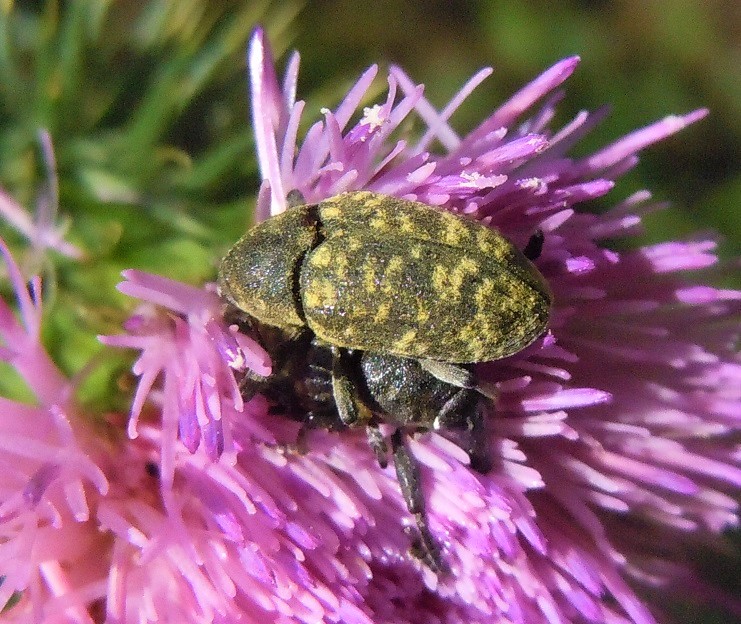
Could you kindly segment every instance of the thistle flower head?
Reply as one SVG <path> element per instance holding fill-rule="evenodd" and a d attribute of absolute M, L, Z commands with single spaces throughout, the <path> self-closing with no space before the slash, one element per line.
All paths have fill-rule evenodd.
<path fill-rule="evenodd" d="M 103 337 L 104 344 L 140 350 L 134 369 L 141 381 L 133 402 L 128 441 L 85 447 L 78 459 L 97 457 L 83 477 L 97 488 L 86 513 L 70 521 L 101 530 L 110 539 L 94 561 L 87 550 L 76 553 L 79 573 L 44 578 L 43 586 L 58 588 L 55 597 L 87 614 L 105 597 L 107 620 L 331 622 L 654 622 L 654 610 L 639 598 L 638 586 L 685 587 L 694 583 L 681 546 L 689 540 L 713 543 L 724 528 L 737 524 L 738 452 L 728 435 L 738 429 L 741 367 L 732 352 L 741 293 L 707 286 L 697 276 L 716 263 L 713 239 L 699 238 L 615 252 L 603 243 L 638 231 L 643 214 L 658 207 L 646 192 L 634 194 L 599 216 L 583 204 L 610 192 L 618 178 L 636 164 L 638 151 L 705 116 L 704 110 L 661 120 L 587 156 L 570 157 L 571 148 L 605 113 L 581 113 L 559 130 L 550 127 L 560 95 L 555 91 L 577 67 L 577 58 L 562 60 L 512 97 L 471 132 L 461 137 L 447 121 L 489 70 L 481 71 L 438 113 L 401 69 L 390 68 L 386 100 L 359 111 L 377 68 L 368 69 L 334 110 L 329 110 L 299 139 L 304 103 L 296 99 L 298 55 L 291 57 L 281 85 L 263 33 L 257 30 L 249 47 L 253 118 L 263 182 L 256 207 L 260 219 L 285 210 L 289 192 L 298 190 L 310 204 L 345 191 L 364 189 L 415 200 L 458 213 L 496 228 L 521 248 L 537 228 L 545 232 L 544 250 L 536 262 L 555 296 L 549 332 L 519 354 L 480 366 L 481 377 L 498 388 L 498 400 L 486 423 L 492 468 L 486 475 L 472 471 L 462 448 L 434 432 L 410 438 L 409 450 L 420 465 L 431 531 L 439 542 L 448 571 L 437 575 L 412 555 L 406 527 L 414 527 L 392 468 L 380 468 L 361 431 L 310 431 L 303 454 L 296 449 L 297 423 L 272 412 L 264 396 L 243 401 L 233 371 L 270 375 L 271 365 L 259 342 L 225 323 L 216 293 L 136 271 L 128 271 L 120 290 L 143 301 L 123 336 Z M 8 350 L 29 342 L 28 336 L 3 309 L 0 326 Z M 50 373 L 36 392 L 45 407 L 64 395 L 65 381 Z M 24 472 L 16 483 L 59 482 L 61 467 Z M 25 319 L 37 319 L 22 280 L 13 279 Z M 45 365 L 36 337 L 30 341 L 39 364 L 13 360 L 21 372 Z M 426 128 L 414 143 L 400 133 L 414 117 Z M 23 578 L 0 588 L 23 592 Z M 18 500 L 10 484 L 2 500 Z"/>

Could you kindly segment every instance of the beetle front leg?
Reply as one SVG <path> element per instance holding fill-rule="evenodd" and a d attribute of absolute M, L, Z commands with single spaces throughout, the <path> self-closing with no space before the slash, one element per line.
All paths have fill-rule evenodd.
<path fill-rule="evenodd" d="M 497 397 L 497 392 L 494 384 L 480 381 L 473 370 L 461 365 L 447 362 L 427 359 L 416 360 L 424 370 L 429 373 L 437 379 L 441 381 L 463 389 L 471 389 L 475 390 L 480 394 L 495 401 Z"/>
<path fill-rule="evenodd" d="M 454 386 L 467 389 L 474 388 L 476 384 L 475 374 L 467 368 L 456 364 L 442 361 L 421 358 L 417 361 L 423 369 L 439 380 Z"/>
<path fill-rule="evenodd" d="M 423 498 L 420 475 L 418 466 L 404 445 L 401 429 L 397 429 L 391 436 L 392 447 L 395 469 L 402 493 L 409 511 L 414 515 L 419 533 L 421 544 L 420 558 L 434 571 L 440 571 L 444 569 L 438 545 L 429 528 Z"/>

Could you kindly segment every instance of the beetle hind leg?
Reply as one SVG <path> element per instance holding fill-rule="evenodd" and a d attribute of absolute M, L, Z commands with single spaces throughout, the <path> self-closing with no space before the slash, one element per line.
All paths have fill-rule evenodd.
<path fill-rule="evenodd" d="M 402 431 L 398 429 L 391 435 L 392 450 L 395 468 L 400 487 L 408 509 L 415 518 L 417 528 L 419 535 L 412 549 L 413 554 L 422 560 L 435 572 L 444 571 L 444 566 L 439 547 L 429 528 L 421 486 L 421 479 L 418 465 L 409 452 L 404 444 Z"/>
<path fill-rule="evenodd" d="M 488 473 L 492 467 L 491 455 L 488 442 L 486 427 L 486 410 L 481 400 L 478 403 L 469 417 L 468 438 L 467 452 L 469 457 L 471 468 L 482 474 Z"/>
<path fill-rule="evenodd" d="M 433 429 L 442 432 L 452 432 L 455 441 L 463 447 L 468 454 L 471 468 L 481 473 L 487 473 L 491 467 L 491 463 L 486 432 L 486 411 L 482 397 L 476 390 L 461 389 L 447 401 L 433 422 Z"/>

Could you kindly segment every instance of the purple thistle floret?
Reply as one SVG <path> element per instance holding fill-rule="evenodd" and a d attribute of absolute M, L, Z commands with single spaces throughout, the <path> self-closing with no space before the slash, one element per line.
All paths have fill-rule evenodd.
<path fill-rule="evenodd" d="M 392 467 L 381 469 L 362 432 L 310 431 L 303 454 L 295 446 L 299 424 L 272 412 L 262 395 L 243 402 L 233 372 L 269 375 L 271 362 L 257 342 L 226 324 L 216 292 L 129 270 L 120 290 L 143 301 L 121 336 L 101 338 L 108 345 L 141 350 L 133 371 L 142 378 L 132 404 L 128 439 L 105 440 L 79 417 L 71 389 L 38 344 L 38 281 L 31 295 L 3 247 L 26 326 L 20 326 L 4 303 L 0 310 L 1 357 L 16 367 L 38 396 L 38 407 L 4 400 L 0 569 L 21 565 L 0 587 L 0 603 L 17 590 L 26 595 L 8 614 L 10 621 L 75 621 L 428 623 L 654 623 L 656 615 L 636 591 L 640 586 L 684 590 L 698 581 L 684 559 L 686 542 L 716 544 L 721 531 L 738 523 L 739 449 L 731 442 L 741 415 L 741 365 L 733 352 L 741 293 L 703 285 L 700 270 L 716 265 L 713 239 L 674 241 L 623 252 L 608 250 L 599 243 L 637 233 L 643 215 L 658 208 L 647 192 L 635 193 L 601 216 L 583 210 L 582 203 L 610 192 L 617 178 L 636 164 L 638 151 L 705 116 L 704 110 L 659 121 L 583 158 L 571 158 L 567 152 L 605 113 L 582 113 L 558 132 L 548 129 L 561 95 L 555 91 L 576 68 L 578 58 L 563 60 L 520 91 L 469 134 L 460 138 L 447 120 L 490 70 L 480 71 L 440 113 L 398 67 L 389 70 L 389 95 L 350 126 L 378 69 L 368 69 L 336 109 L 297 140 L 304 103 L 296 100 L 298 55 L 292 57 L 280 86 L 263 33 L 257 30 L 249 49 L 254 125 L 263 180 L 258 199 L 259 219 L 285 210 L 287 193 L 298 190 L 309 203 L 359 188 L 421 201 L 492 225 L 521 248 L 537 228 L 545 233 L 544 250 L 536 263 L 555 294 L 549 332 L 518 355 L 479 366 L 481 378 L 497 386 L 499 397 L 487 423 L 493 468 L 485 476 L 469 469 L 467 452 L 434 432 L 410 438 L 408 447 L 420 465 L 430 525 L 449 570 L 437 575 L 409 552 L 414 521 L 407 510 Z M 426 125 L 417 144 L 394 135 L 414 114 Z M 17 444 L 30 456 L 14 465 Z"/>
<path fill-rule="evenodd" d="M 55 157 L 50 135 L 47 130 L 39 130 L 39 140 L 47 171 L 48 181 L 43 191 L 39 194 L 35 212 L 32 216 L 4 191 L 0 189 L 0 217 L 26 238 L 31 244 L 31 263 L 35 271 L 43 264 L 43 257 L 47 250 L 53 250 L 63 255 L 76 259 L 82 259 L 84 255 L 81 249 L 64 239 L 68 224 L 56 224 L 59 194 Z"/>

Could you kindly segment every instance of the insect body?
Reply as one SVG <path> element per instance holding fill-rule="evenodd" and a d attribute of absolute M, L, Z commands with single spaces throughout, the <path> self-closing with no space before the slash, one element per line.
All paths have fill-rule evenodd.
<path fill-rule="evenodd" d="M 308 328 L 325 343 L 339 347 L 456 363 L 480 362 L 502 358 L 522 350 L 546 329 L 552 297 L 546 283 L 532 263 L 512 244 L 495 231 L 480 224 L 418 203 L 369 192 L 350 192 L 310 206 L 296 206 L 255 226 L 231 249 L 221 263 L 219 279 L 221 293 L 237 307 L 262 322 L 284 328 Z"/>
<path fill-rule="evenodd" d="M 252 228 L 226 255 L 219 269 L 219 287 L 223 296 L 242 314 L 273 360 L 273 374 L 264 380 L 246 378 L 243 386 L 246 397 L 259 391 L 278 403 L 286 413 L 297 414 L 306 427 L 337 429 L 364 425 L 381 464 L 386 465 L 386 446 L 377 426 L 383 422 L 397 427 L 391 438 L 394 462 L 407 505 L 417 520 L 425 558 L 434 568 L 436 547 L 427 528 L 417 468 L 404 446 L 403 431 L 434 429 L 461 434 L 474 468 L 487 470 L 483 415 L 492 396 L 476 379 L 470 363 L 502 358 L 524 349 L 546 329 L 552 297 L 545 281 L 530 260 L 538 256 L 542 238 L 533 237 L 523 253 L 496 232 L 480 224 L 421 204 L 369 192 L 350 192 L 313 205 L 296 206 Z"/>

